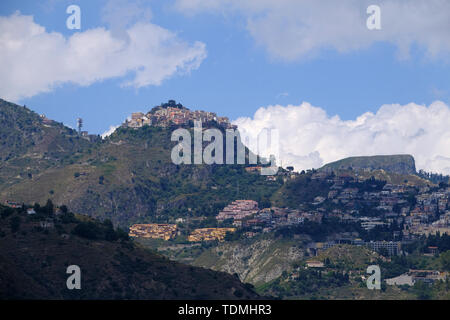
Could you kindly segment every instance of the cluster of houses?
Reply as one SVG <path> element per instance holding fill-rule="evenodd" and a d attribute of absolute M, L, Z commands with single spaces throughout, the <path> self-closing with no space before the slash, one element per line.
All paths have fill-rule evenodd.
<path fill-rule="evenodd" d="M 401 254 L 402 245 L 402 241 L 387 241 L 383 240 L 377 241 L 365 241 L 357 237 L 359 236 L 358 232 L 344 232 L 334 236 L 334 238 L 329 240 L 325 242 L 311 242 L 306 244 L 306 251 L 309 256 L 318 256 L 322 252 L 337 245 L 347 244 L 348 245 L 360 246 L 364 246 L 374 251 L 379 252 L 383 250 L 391 256 L 397 255 Z"/>
<path fill-rule="evenodd" d="M 153 239 L 158 239 L 169 240 L 173 238 L 177 235 L 177 225 L 173 224 L 136 224 L 131 226 L 129 230 L 129 236 L 132 237 L 148 238 Z"/>
<path fill-rule="evenodd" d="M 277 177 L 281 177 L 284 182 L 286 182 L 290 179 L 294 179 L 300 175 L 300 173 L 294 171 L 293 172 L 293 167 L 290 167 L 292 170 L 286 170 L 282 168 L 279 168 L 276 175 L 267 175 L 266 178 L 267 181 L 273 181 L 271 182 L 277 181 Z M 245 167 L 245 170 L 247 173 L 260 174 L 263 167 L 259 165 L 253 165 L 251 166 Z"/>
<path fill-rule="evenodd" d="M 226 207 L 221 211 L 219 213 L 216 217 L 217 220 L 221 222 L 228 219 L 239 220 L 246 218 L 255 214 L 259 211 L 257 202 L 253 200 L 236 200 Z"/>
<path fill-rule="evenodd" d="M 153 239 L 161 239 L 167 241 L 175 238 L 179 234 L 178 229 L 176 224 L 134 224 L 129 229 L 129 236 L 131 237 Z M 194 229 L 188 237 L 188 242 L 212 241 L 216 240 L 221 242 L 225 240 L 225 237 L 227 233 L 236 231 L 236 228 L 201 228 L 197 229 Z"/>
<path fill-rule="evenodd" d="M 309 212 L 286 208 L 275 207 L 259 209 L 258 206 L 258 202 L 251 200 L 236 200 L 224 208 L 216 217 L 218 222 L 223 222 L 227 220 L 231 221 L 234 227 L 251 227 L 255 230 L 260 230 L 267 232 L 278 227 L 303 223 L 306 218 L 312 221 L 320 222 L 322 218 L 323 214 L 316 212 Z"/>
<path fill-rule="evenodd" d="M 123 125 L 124 127 L 137 128 L 147 125 L 149 126 L 166 127 L 173 125 L 187 125 L 191 121 L 201 121 L 202 123 L 206 123 L 214 121 L 226 129 L 236 129 L 237 127 L 231 124 L 227 117 L 220 117 L 216 115 L 216 113 L 198 110 L 192 111 L 175 102 L 174 100 L 169 100 L 169 102 L 155 108 L 145 114 L 141 112 L 132 113 L 131 118 L 127 119 Z"/>
<path fill-rule="evenodd" d="M 435 188 L 388 184 L 378 186 L 374 185 L 367 188 L 367 182 L 346 174 L 331 175 L 326 172 L 316 172 L 311 175 L 313 180 L 326 180 L 330 186 L 328 194 L 324 197 L 320 196 L 315 197 L 313 201 L 297 209 L 275 207 L 259 209 L 256 200 L 235 200 L 216 215 L 217 222 L 231 222 L 234 227 L 251 229 L 244 234 L 248 237 L 254 237 L 260 232 L 268 232 L 280 227 L 301 224 L 307 220 L 321 223 L 323 217 L 336 217 L 342 222 L 359 223 L 364 230 L 369 231 L 377 227 L 388 227 L 395 223 L 397 227 L 392 234 L 394 240 L 411 241 L 423 234 L 434 234 L 438 232 L 450 234 L 450 188 Z M 385 250 L 391 255 L 398 255 L 401 251 L 401 241 L 378 241 L 364 242 L 355 235 L 345 243 L 357 245 L 364 245 L 376 251 Z M 372 214 L 368 215 L 362 208 L 371 208 Z M 335 245 L 330 242 L 325 247 Z M 250 173 L 254 168 L 248 170 Z M 404 226 L 401 230 L 399 226 Z"/>
<path fill-rule="evenodd" d="M 237 230 L 234 228 L 198 228 L 200 229 L 196 229 L 188 236 L 188 240 L 189 242 L 212 241 L 216 240 L 222 243 L 225 239 L 225 237 L 227 233 L 235 232 Z"/>
<path fill-rule="evenodd" d="M 409 216 L 405 217 L 405 222 L 409 227 L 407 231 L 410 234 L 414 235 L 444 233 L 450 234 L 450 188 L 436 192 L 429 192 L 426 187 L 416 198 L 417 202 L 416 206 L 411 210 Z"/>
<path fill-rule="evenodd" d="M 334 210 L 328 215 L 337 217 L 344 221 L 353 222 L 360 222 L 362 227 L 368 231 L 378 226 L 388 226 L 395 222 L 399 225 L 404 225 L 403 238 L 413 238 L 419 234 L 442 233 L 450 233 L 449 215 L 450 203 L 450 188 L 432 189 L 428 187 L 417 188 L 413 186 L 385 184 L 382 190 L 368 192 L 349 186 L 359 181 L 353 177 L 344 175 L 330 178 L 323 172 L 314 175 L 316 179 L 327 179 L 332 185 L 326 199 L 315 199 L 314 205 L 318 206 L 317 210 L 321 211 L 320 204 L 326 200 L 340 207 Z M 364 216 L 360 209 L 364 207 L 374 208 L 379 213 L 374 216 Z M 413 205 L 410 200 L 412 194 L 415 200 Z"/>

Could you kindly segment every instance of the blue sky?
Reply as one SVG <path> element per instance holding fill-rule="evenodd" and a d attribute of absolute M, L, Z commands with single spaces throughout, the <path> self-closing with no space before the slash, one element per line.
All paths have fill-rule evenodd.
<path fill-rule="evenodd" d="M 112 125 L 120 124 L 131 112 L 138 110 L 145 111 L 161 102 L 174 99 L 189 107 L 213 111 L 233 119 L 243 116 L 252 116 L 259 107 L 275 104 L 300 104 L 303 100 L 322 108 L 330 115 L 338 115 L 343 119 L 353 119 L 367 111 L 376 112 L 381 105 L 394 103 L 405 104 L 411 102 L 427 105 L 436 100 L 449 101 L 450 85 L 450 68 L 448 62 L 424 58 L 423 48 L 412 46 L 409 59 L 398 59 L 396 45 L 385 41 L 375 42 L 364 48 L 341 53 L 332 48 L 323 48 L 312 57 L 301 58 L 288 61 L 273 57 L 263 45 L 257 43 L 248 30 L 245 15 L 234 11 L 226 14 L 209 11 L 186 15 L 174 8 L 174 1 L 154 1 L 139 5 L 152 9 L 151 22 L 176 33 L 179 38 L 189 43 L 200 41 L 206 45 L 207 56 L 198 67 L 187 74 L 174 74 L 160 84 L 141 87 L 122 87 L 123 77 L 113 77 L 85 86 L 67 83 L 60 84 L 50 91 L 16 100 L 36 111 L 73 127 L 77 117 L 83 117 L 86 129 L 93 133 L 102 133 Z M 23 15 L 32 15 L 35 23 L 45 27 L 47 32 L 57 32 L 69 37 L 75 33 L 99 27 L 108 27 L 102 18 L 102 9 L 109 1 L 3 1 L 0 5 L 0 16 L 9 16 L 18 10 Z M 65 23 L 68 16 L 65 11 L 69 4 L 78 4 L 81 9 L 81 30 L 68 30 Z"/>
<path fill-rule="evenodd" d="M 280 134 L 278 158 L 284 166 L 292 165 L 298 170 L 319 167 L 326 163 L 350 156 L 404 153 L 414 155 L 418 169 L 450 174 L 450 2 L 441 0 L 377 0 L 378 15 L 367 9 L 372 0 L 276 0 L 131 0 L 71 1 L 62 0 L 0 2 L 0 97 L 29 107 L 35 111 L 75 128 L 77 117 L 84 118 L 84 130 L 99 135 L 122 123 L 133 112 L 147 110 L 172 98 L 191 108 L 211 111 L 234 120 L 240 131 L 255 138 L 266 128 L 277 129 Z M 66 27 L 66 7 L 77 4 L 81 11 L 81 30 L 71 30 Z M 380 22 L 374 31 L 367 26 L 375 21 Z"/>

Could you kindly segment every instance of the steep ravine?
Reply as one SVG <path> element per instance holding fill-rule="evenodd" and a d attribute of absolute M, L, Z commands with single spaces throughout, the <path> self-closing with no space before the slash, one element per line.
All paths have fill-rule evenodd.
<path fill-rule="evenodd" d="M 296 246 L 294 242 L 269 239 L 250 241 L 246 243 L 225 243 L 206 251 L 195 260 L 193 264 L 219 271 L 223 271 L 232 274 L 236 273 L 239 277 L 241 281 L 257 285 L 263 284 L 279 277 L 285 271 L 289 271 L 293 263 L 303 257 L 303 250 Z"/>

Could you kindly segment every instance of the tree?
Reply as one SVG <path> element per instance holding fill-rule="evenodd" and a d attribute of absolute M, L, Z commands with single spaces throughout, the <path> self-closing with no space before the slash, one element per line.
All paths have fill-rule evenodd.
<path fill-rule="evenodd" d="M 14 213 L 14 209 L 10 207 L 6 207 L 1 210 L 1 217 L 4 218 L 5 218 L 13 214 Z"/>
<path fill-rule="evenodd" d="M 269 199 L 265 198 L 264 198 L 262 199 L 261 199 L 259 203 L 259 207 L 262 209 L 266 208 L 270 208 L 271 206 L 271 201 Z"/>
<path fill-rule="evenodd" d="M 417 281 L 414 286 L 414 290 L 420 300 L 427 300 L 431 299 L 432 295 L 431 291 L 430 286 L 422 281 Z"/>
<path fill-rule="evenodd" d="M 18 231 L 20 229 L 21 219 L 19 216 L 15 216 L 11 219 L 10 224 L 11 230 L 13 233 Z"/>
<path fill-rule="evenodd" d="M 103 221 L 103 226 L 105 227 L 104 236 L 105 240 L 110 241 L 114 241 L 118 239 L 119 237 L 119 235 L 115 232 L 112 221 L 108 219 L 107 219 Z"/>
<path fill-rule="evenodd" d="M 124 241 L 128 241 L 130 239 L 128 233 L 122 229 L 118 227 L 116 231 L 116 233 L 119 239 L 123 240 Z"/>
<path fill-rule="evenodd" d="M 50 215 L 52 215 L 54 212 L 54 206 L 53 202 L 49 199 L 48 198 L 46 205 L 41 209 L 45 212 L 43 213 L 46 213 Z"/>
<path fill-rule="evenodd" d="M 33 207 L 33 208 L 36 212 L 40 212 L 41 209 L 40 204 L 36 203 L 35 203 Z"/>
<path fill-rule="evenodd" d="M 87 238 L 90 239 L 97 239 L 100 230 L 96 224 L 92 222 L 81 222 L 73 229 L 72 233 L 81 237 Z"/>
<path fill-rule="evenodd" d="M 440 260 L 442 267 L 445 271 L 450 271 L 450 250 L 440 254 Z"/>
<path fill-rule="evenodd" d="M 65 224 L 78 222 L 78 221 L 75 216 L 72 212 L 67 212 L 61 215 L 61 222 Z"/>

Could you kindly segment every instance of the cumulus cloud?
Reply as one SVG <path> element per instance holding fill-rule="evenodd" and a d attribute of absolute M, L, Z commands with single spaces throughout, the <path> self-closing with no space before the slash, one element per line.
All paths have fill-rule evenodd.
<path fill-rule="evenodd" d="M 178 37 L 175 33 L 144 20 L 135 22 L 121 33 L 116 29 L 97 28 L 75 33 L 69 37 L 57 32 L 47 32 L 45 28 L 33 21 L 33 17 L 16 13 L 10 16 L 0 18 L 0 69 L 2 73 L 0 80 L 0 96 L 12 101 L 50 91 L 59 85 L 66 83 L 88 86 L 95 82 L 118 77 L 127 77 L 122 83 L 123 86 L 132 86 L 138 88 L 151 85 L 159 85 L 164 80 L 177 73 L 187 73 L 198 68 L 206 56 L 205 44 L 200 42 L 189 44 Z M 108 11 L 108 21 L 115 21 L 117 17 Z"/>
<path fill-rule="evenodd" d="M 304 102 L 298 106 L 291 105 L 285 106 L 278 105 L 259 108 L 252 118 L 239 118 L 233 122 L 243 134 L 255 139 L 263 129 L 277 129 L 279 133 L 280 158 L 278 164 L 282 163 L 284 167 L 292 165 L 298 170 L 313 168 L 318 168 L 327 163 L 351 156 L 364 156 L 390 154 L 412 154 L 416 160 L 416 168 L 450 175 L 450 107 L 443 102 L 437 101 L 428 106 L 419 105 L 412 103 L 405 105 L 392 104 L 381 106 L 376 113 L 367 112 L 352 120 L 345 121 L 336 116 L 329 116 L 323 109 Z"/>
<path fill-rule="evenodd" d="M 116 130 L 117 129 L 121 126 L 119 125 L 115 126 L 110 126 L 108 130 L 101 134 L 101 136 L 103 139 L 113 134 Z"/>
<path fill-rule="evenodd" d="M 427 56 L 434 58 L 441 57 L 446 59 L 450 51 L 450 2 L 445 0 L 379 0 L 374 3 L 381 7 L 381 30 L 368 30 L 366 23 L 369 16 L 366 11 L 368 6 L 374 4 L 373 0 L 305 0 L 301 1 L 293 0 L 177 0 L 175 7 L 181 12 L 188 14 L 197 14 L 201 12 L 218 12 L 223 14 L 236 13 L 241 15 L 246 19 L 248 32 L 252 35 L 256 42 L 266 48 L 273 57 L 289 60 L 293 60 L 312 56 L 322 49 L 333 49 L 339 52 L 346 52 L 368 47 L 379 40 L 391 43 L 397 46 L 399 57 L 408 58 L 411 46 L 416 45 L 424 49 Z"/>
<path fill-rule="evenodd" d="M 150 8 L 143 5 L 142 0 L 128 1 L 130 0 L 109 0 L 101 11 L 101 18 L 104 23 L 106 23 L 114 36 L 127 38 L 126 30 L 130 27 L 137 21 L 149 21 L 152 17 L 152 12 Z"/>

